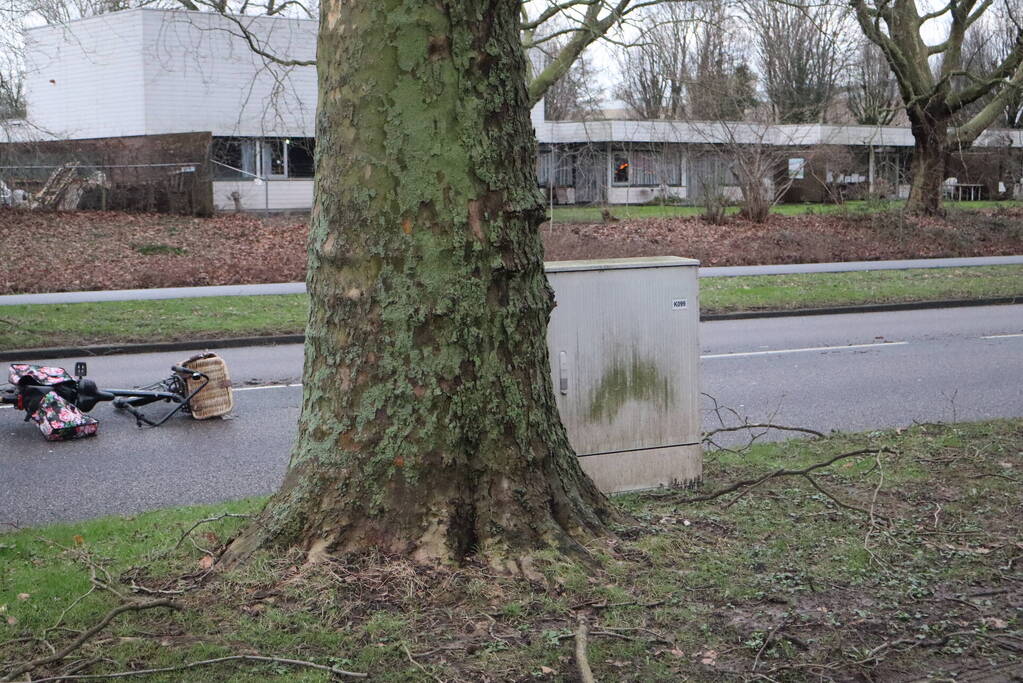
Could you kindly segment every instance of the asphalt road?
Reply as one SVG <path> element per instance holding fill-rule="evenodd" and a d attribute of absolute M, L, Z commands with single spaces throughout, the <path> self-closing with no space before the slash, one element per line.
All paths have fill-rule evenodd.
<path fill-rule="evenodd" d="M 962 420 L 1023 416 L 1023 306 L 992 306 L 903 312 L 711 322 L 702 324 L 702 390 L 750 419 L 829 430 L 860 430 L 907 425 L 915 421 Z M 0 410 L 0 522 L 33 525 L 134 512 L 176 504 L 210 502 L 269 493 L 277 486 L 285 469 L 300 405 L 301 349 L 298 345 L 223 350 L 237 388 L 234 418 L 201 422 L 182 417 L 156 429 L 137 430 L 133 420 L 103 404 L 91 413 L 101 421 L 100 436 L 82 441 L 49 443 L 13 409 Z M 90 374 L 101 386 L 133 386 L 157 379 L 186 353 L 103 357 L 89 360 Z M 46 363 L 72 368 L 75 359 L 54 359 Z M 715 415 L 707 409 L 703 425 L 715 427 Z"/>

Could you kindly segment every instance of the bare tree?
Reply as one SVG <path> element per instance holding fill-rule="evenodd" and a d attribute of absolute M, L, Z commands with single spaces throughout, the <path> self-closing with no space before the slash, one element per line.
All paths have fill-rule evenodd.
<path fill-rule="evenodd" d="M 692 2 L 683 4 L 672 3 L 655 7 L 643 15 L 641 36 L 631 45 L 620 47 L 617 56 L 621 80 L 615 92 L 617 97 L 630 106 L 634 113 L 644 119 L 682 119 L 686 110 L 687 83 L 692 69 L 690 62 L 695 34 L 701 30 L 700 24 L 704 10 L 700 3 Z"/>
<path fill-rule="evenodd" d="M 859 25 L 867 37 L 881 48 L 896 78 L 915 141 L 911 170 L 911 186 L 907 210 L 934 215 L 941 212 L 941 187 L 951 146 L 968 147 L 1003 114 L 1006 103 L 1023 87 L 1023 27 L 1017 14 L 1006 10 L 1013 34 L 1011 49 L 993 68 L 970 70 L 964 59 L 964 43 L 968 33 L 994 4 L 994 0 L 949 0 L 932 11 L 921 9 L 914 0 L 851 0 Z M 922 29 L 933 22 L 944 22 L 947 28 L 944 39 L 934 44 L 926 43 Z M 958 113 L 986 96 L 992 97 L 981 110 L 966 120 L 956 123 L 953 118 Z M 941 59 L 938 68 L 932 69 L 933 59 Z"/>
<path fill-rule="evenodd" d="M 0 72 L 0 119 L 20 118 L 25 116 L 25 102 L 23 88 L 23 82 L 20 72 L 10 72 L 6 73 Z"/>
<path fill-rule="evenodd" d="M 964 65 L 963 74 L 954 76 L 957 88 L 967 88 L 970 84 L 970 74 L 977 72 L 990 72 L 1009 56 L 1014 46 L 1016 28 L 1013 19 L 1020 16 L 1020 11 L 1023 7 L 1018 0 L 1014 0 L 1013 4 L 1007 3 L 994 8 L 977 22 L 964 39 L 962 51 Z M 1000 127 L 1013 128 L 1023 127 L 1023 87 L 1016 87 L 1013 92 L 1008 93 L 1003 102 L 1002 111 L 993 124 Z M 996 95 L 991 93 L 964 108 L 953 118 L 956 124 L 967 121 L 982 110 Z"/>
<path fill-rule="evenodd" d="M 869 41 L 863 41 L 860 46 L 857 59 L 851 69 L 852 78 L 848 86 L 848 107 L 855 121 L 863 125 L 890 125 L 899 111 L 899 95 L 895 78 L 884 55 L 877 46 Z"/>
<path fill-rule="evenodd" d="M 757 105 L 755 77 L 744 60 L 744 51 L 741 44 L 742 36 L 736 21 L 722 4 L 714 3 L 705 6 L 705 11 L 693 40 L 692 73 L 688 83 L 687 103 L 689 118 L 697 120 L 719 120 L 734 121 L 743 120 L 747 111 Z"/>
<path fill-rule="evenodd" d="M 603 93 L 600 87 L 589 56 L 583 52 L 567 71 L 550 86 L 544 97 L 544 113 L 547 120 L 580 120 L 594 117 L 598 112 Z M 542 43 L 529 51 L 528 65 L 531 74 L 541 72 L 561 52 L 567 39 L 562 35 Z M 561 32 L 557 25 L 546 27 L 553 32 Z"/>
<path fill-rule="evenodd" d="M 767 98 L 775 111 L 775 118 L 782 123 L 822 122 L 826 119 L 829 108 L 839 88 L 841 75 L 849 59 L 851 49 L 845 28 L 848 22 L 848 11 L 843 7 L 825 3 L 780 3 L 767 0 L 751 0 L 744 5 L 752 31 L 752 41 Z"/>

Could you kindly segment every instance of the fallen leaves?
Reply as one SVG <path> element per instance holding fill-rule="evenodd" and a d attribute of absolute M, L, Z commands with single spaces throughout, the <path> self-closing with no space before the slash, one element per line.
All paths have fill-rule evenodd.
<path fill-rule="evenodd" d="M 84 290 L 242 284 L 302 281 L 306 271 L 306 216 L 259 216 L 252 214 L 224 214 L 202 219 L 169 215 L 108 212 L 37 212 L 0 209 L 0 294 Z M 978 217 L 975 227 L 964 212 L 945 219 L 922 219 L 898 232 L 883 228 L 886 217 L 829 215 L 772 216 L 762 225 L 732 217 L 726 225 L 712 225 L 698 218 L 652 218 L 609 223 L 545 225 L 541 230 L 547 260 L 676 255 L 698 258 L 706 266 L 1011 254 L 1018 252 L 1018 232 L 1013 232 L 1013 221 L 1018 222 L 1023 210 L 1011 209 L 996 218 L 977 210 L 968 215 Z M 46 254 L 25 271 L 23 245 L 31 245 L 33 252 Z M 401 229 L 413 231 L 412 222 L 405 222 Z"/>

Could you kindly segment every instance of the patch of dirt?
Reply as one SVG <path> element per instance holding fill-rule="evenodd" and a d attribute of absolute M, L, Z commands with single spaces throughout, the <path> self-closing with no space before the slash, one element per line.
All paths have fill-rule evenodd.
<path fill-rule="evenodd" d="M 771 215 L 763 225 L 733 217 L 722 225 L 710 224 L 699 218 L 671 218 L 647 219 L 609 223 L 544 225 L 543 232 L 548 260 L 566 260 L 671 255 L 699 259 L 704 266 L 727 266 L 884 260 L 897 259 L 1009 255 L 1023 253 L 1023 208 L 988 211 L 950 212 L 947 218 L 912 218 L 897 212 L 788 216 Z"/>
<path fill-rule="evenodd" d="M 165 215 L 110 212 L 34 212 L 0 209 L 0 294 L 89 290 L 290 282 L 304 280 L 307 228 L 305 216 L 258 216 L 247 214 L 226 214 L 206 219 Z M 611 223 L 545 225 L 542 230 L 547 260 L 564 260 L 674 255 L 699 259 L 706 266 L 1023 254 L 1023 208 L 954 212 L 944 219 L 913 219 L 896 212 L 791 216 L 773 216 L 762 225 L 732 217 L 723 225 L 710 224 L 697 217 L 627 220 Z"/>
<path fill-rule="evenodd" d="M 304 280 L 307 230 L 304 219 L 291 216 L 264 218 L 248 215 L 228 214 L 206 219 L 155 214 L 137 214 L 114 212 L 66 212 L 48 213 L 0 209 L 0 294 L 89 290 L 290 282 Z"/>

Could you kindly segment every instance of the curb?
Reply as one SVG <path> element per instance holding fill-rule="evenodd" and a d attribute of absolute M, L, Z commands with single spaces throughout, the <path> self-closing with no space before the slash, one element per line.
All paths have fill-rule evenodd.
<path fill-rule="evenodd" d="M 869 304 L 854 306 L 780 310 L 754 311 L 700 315 L 701 322 L 765 318 L 848 314 L 882 312 L 890 312 L 979 306 L 1023 304 L 1023 295 L 1014 297 L 1001 297 L 966 300 L 953 300 L 914 302 L 883 304 Z"/>
<path fill-rule="evenodd" d="M 78 347 L 58 347 L 0 351 L 0 362 L 19 360 L 31 360 L 72 357 L 91 357 L 121 354 L 135 354 L 180 351 L 193 351 L 197 349 L 215 349 L 300 343 L 304 343 L 304 334 L 282 335 L 184 341 L 102 345 Z"/>
<path fill-rule="evenodd" d="M 58 347 L 0 351 L 0 362 L 73 357 L 90 357 L 121 354 L 133 354 L 243 347 L 304 343 L 304 334 L 281 335 L 184 341 L 102 345 L 78 347 Z M 701 315 L 700 322 L 706 322 L 770 318 L 904 311 L 981 306 L 1023 304 L 1023 297 L 1003 297 L 969 300 L 932 301 L 807 309 L 756 311 Z"/>

